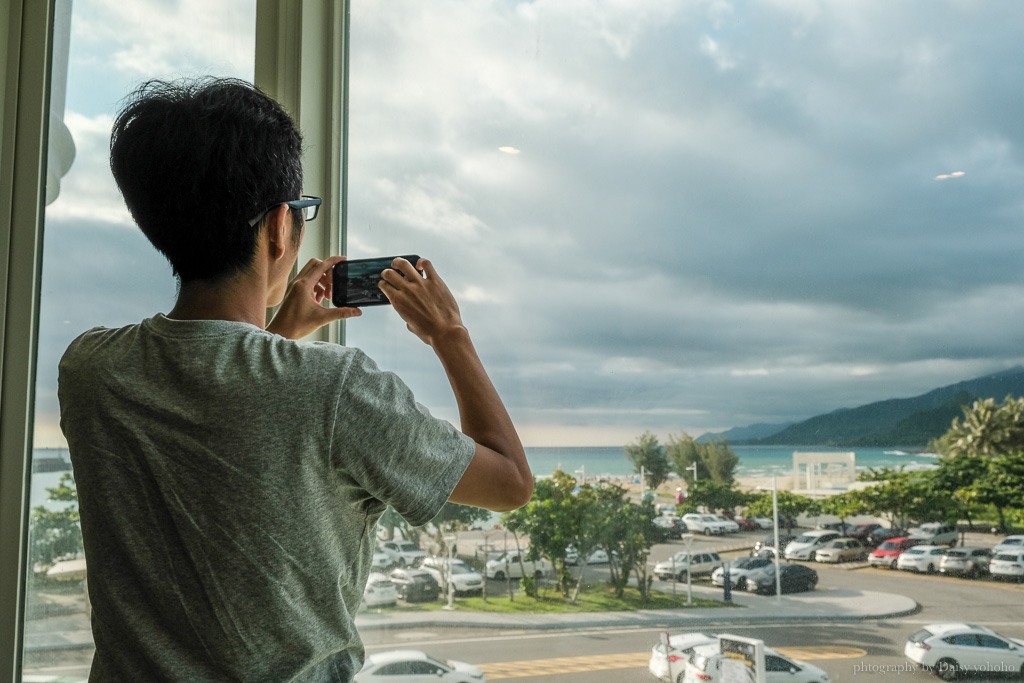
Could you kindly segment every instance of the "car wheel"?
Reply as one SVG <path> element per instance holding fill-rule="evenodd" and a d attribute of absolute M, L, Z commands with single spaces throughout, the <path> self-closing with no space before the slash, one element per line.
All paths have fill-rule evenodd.
<path fill-rule="evenodd" d="M 681 582 L 685 580 L 686 575 L 686 571 L 683 571 L 678 574 L 675 578 L 677 582 Z"/>
<path fill-rule="evenodd" d="M 706 528 L 703 530 L 703 534 L 708 536 L 712 535 L 711 532 L 712 531 L 708 528 Z"/>
<path fill-rule="evenodd" d="M 494 576 L 495 579 L 499 581 L 505 580 L 506 576 L 504 572 L 502 571 L 497 571 Z"/>
<path fill-rule="evenodd" d="M 535 580 L 539 580 L 543 579 L 544 575 L 544 573 L 540 570 L 535 570 L 534 574 L 534 578 Z"/>
<path fill-rule="evenodd" d="M 959 676 L 960 668 L 957 662 L 950 658 L 943 658 L 936 663 L 935 672 L 940 679 L 948 681 L 956 680 Z"/>
<path fill-rule="evenodd" d="M 817 557 L 817 555 L 816 551 L 812 551 L 809 556 L 809 561 L 816 561 Z"/>
<path fill-rule="evenodd" d="M 935 568 L 933 564 L 929 563 L 927 567 L 926 573 L 929 574 L 934 574 L 935 572 Z"/>
<path fill-rule="evenodd" d="M 895 570 L 897 569 L 897 561 L 895 558 L 890 564 L 890 569 Z"/>
<path fill-rule="evenodd" d="M 736 580 L 735 586 L 735 590 L 740 591 L 745 591 L 747 587 L 746 577 L 742 577 Z"/>
<path fill-rule="evenodd" d="M 967 575 L 969 579 L 977 579 L 979 575 L 979 571 L 977 567 L 973 566 L 969 571 Z"/>
<path fill-rule="evenodd" d="M 404 568 L 406 565 L 406 560 L 403 558 L 399 558 L 397 564 L 399 568 Z"/>

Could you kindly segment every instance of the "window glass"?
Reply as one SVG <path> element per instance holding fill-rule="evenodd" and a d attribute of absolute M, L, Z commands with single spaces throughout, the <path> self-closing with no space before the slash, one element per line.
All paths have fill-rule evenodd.
<path fill-rule="evenodd" d="M 172 308 L 176 286 L 168 266 L 133 224 L 108 169 L 109 132 L 119 102 L 136 84 L 151 78 L 172 78 L 205 74 L 253 79 L 255 20 L 255 0 L 231 0 L 201 4 L 180 1 L 144 0 L 122 3 L 99 0 L 57 0 L 56 9 L 51 126 L 45 222 L 30 510 L 28 593 L 26 602 L 23 674 L 41 679 L 82 680 L 88 675 L 92 644 L 75 489 L 66 446 L 59 428 L 56 386 L 58 360 L 70 341 L 90 327 L 126 325 Z"/>
<path fill-rule="evenodd" d="M 1010 645 L 1005 641 L 999 638 L 985 634 L 978 634 L 978 639 L 980 646 L 995 649 L 1009 649 Z"/>

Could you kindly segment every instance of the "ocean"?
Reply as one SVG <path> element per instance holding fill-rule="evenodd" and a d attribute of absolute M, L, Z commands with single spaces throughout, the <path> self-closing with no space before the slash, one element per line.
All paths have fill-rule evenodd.
<path fill-rule="evenodd" d="M 793 473 L 793 452 L 854 452 L 856 471 L 885 467 L 913 469 L 929 469 L 936 465 L 936 454 L 917 453 L 896 447 L 888 448 L 857 448 L 851 449 L 818 447 L 732 446 L 733 450 L 740 457 L 735 476 L 742 477 L 788 476 Z M 533 472 L 538 476 L 549 476 L 558 468 L 580 479 L 584 475 L 589 479 L 602 476 L 626 478 L 635 475 L 632 465 L 626 457 L 623 447 L 529 447 L 525 449 Z M 42 505 L 51 509 L 63 509 L 66 504 L 49 501 L 46 489 L 57 486 L 64 471 L 39 471 L 32 474 L 30 506 Z"/>
<path fill-rule="evenodd" d="M 787 476 L 793 474 L 793 452 L 855 452 L 855 468 L 859 472 L 872 468 L 876 469 L 884 467 L 913 469 L 929 469 L 936 466 L 936 454 L 915 453 L 908 449 L 895 447 L 875 448 L 842 448 L 775 446 L 731 446 L 740 459 L 735 472 L 737 477 Z M 579 478 L 584 474 L 588 480 L 594 476 L 628 477 L 634 474 L 633 466 L 626 457 L 623 447 L 529 447 L 525 450 L 532 469 L 537 476 L 548 476 L 558 468 Z"/>

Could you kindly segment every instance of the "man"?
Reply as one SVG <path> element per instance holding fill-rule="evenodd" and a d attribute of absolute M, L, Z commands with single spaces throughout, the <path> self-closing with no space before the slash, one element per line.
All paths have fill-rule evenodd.
<path fill-rule="evenodd" d="M 317 198 L 301 198 L 301 136 L 281 106 L 245 82 L 206 79 L 193 82 L 148 82 L 133 94 L 115 121 L 111 139 L 111 169 L 136 224 L 169 260 L 180 286 L 172 311 L 121 329 L 93 329 L 74 340 L 60 363 L 61 422 L 75 467 L 93 613 L 94 655 L 90 681 L 349 681 L 364 654 L 353 621 L 367 579 L 378 518 L 389 503 L 412 524 L 426 523 L 447 500 L 497 510 L 513 509 L 529 501 L 534 483 L 518 436 L 474 349 L 456 302 L 430 262 L 397 260 L 382 274 L 381 288 L 414 334 L 433 348 L 447 374 L 460 411 L 461 431 L 429 415 L 403 383 L 354 348 L 295 341 L 333 320 L 360 315 L 357 309 L 326 309 L 336 257 L 310 260 L 289 284 L 306 221 L 316 217 Z M 265 330 L 266 309 L 281 304 Z"/>

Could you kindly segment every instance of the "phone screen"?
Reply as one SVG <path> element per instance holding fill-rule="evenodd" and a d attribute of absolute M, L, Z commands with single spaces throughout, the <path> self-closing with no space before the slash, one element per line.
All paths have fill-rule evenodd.
<path fill-rule="evenodd" d="M 333 267 L 333 291 L 332 302 L 335 307 L 362 307 L 380 305 L 388 305 L 390 302 L 378 286 L 383 270 L 390 268 L 395 256 L 342 261 Z M 416 255 L 401 255 L 415 266 L 420 257 Z"/>

